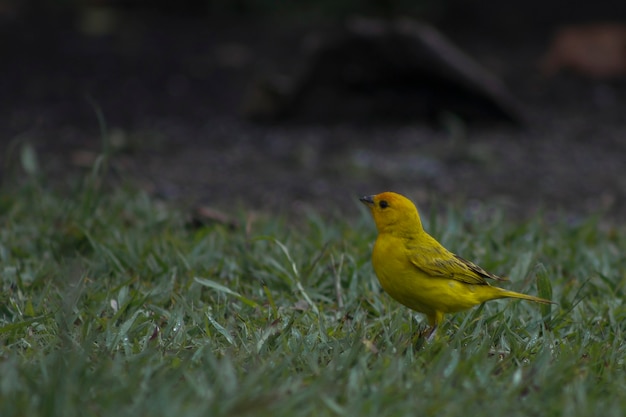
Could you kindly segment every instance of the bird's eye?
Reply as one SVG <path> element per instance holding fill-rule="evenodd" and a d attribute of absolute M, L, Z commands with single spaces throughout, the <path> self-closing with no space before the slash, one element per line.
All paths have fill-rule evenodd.
<path fill-rule="evenodd" d="M 382 209 L 387 208 L 389 205 L 387 201 L 385 200 L 381 200 L 379 203 L 379 207 Z"/>

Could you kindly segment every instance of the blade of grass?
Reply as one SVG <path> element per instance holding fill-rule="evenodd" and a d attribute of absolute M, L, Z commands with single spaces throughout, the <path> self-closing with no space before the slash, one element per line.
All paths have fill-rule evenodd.
<path fill-rule="evenodd" d="M 539 297 L 552 301 L 553 292 L 552 291 L 552 285 L 546 269 L 544 265 L 540 263 L 535 268 L 536 277 L 538 293 Z M 540 308 L 543 318 L 544 324 L 547 329 L 551 329 L 552 319 L 551 314 L 552 308 L 552 304 L 542 304 Z"/>
<path fill-rule="evenodd" d="M 245 304 L 251 307 L 257 308 L 261 306 L 254 301 L 223 285 L 211 280 L 204 278 L 194 277 L 194 281 L 195 281 L 201 285 L 232 296 L 236 298 Z"/>

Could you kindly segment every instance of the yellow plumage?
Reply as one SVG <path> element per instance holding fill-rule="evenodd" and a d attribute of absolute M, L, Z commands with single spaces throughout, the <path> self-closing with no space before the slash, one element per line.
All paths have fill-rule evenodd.
<path fill-rule="evenodd" d="M 372 254 L 372 265 L 383 289 L 393 298 L 406 306 L 427 316 L 430 326 L 426 333 L 430 335 L 434 332 L 446 313 L 461 311 L 490 300 L 502 298 L 518 298 L 543 303 L 551 303 L 551 301 L 528 295 L 507 290 L 489 285 L 485 278 L 501 281 L 504 279 L 488 272 L 476 265 L 450 252 L 423 230 L 416 206 L 404 196 L 390 192 L 386 192 L 376 195 L 363 197 L 359 199 L 369 207 L 378 230 L 378 235 Z"/>

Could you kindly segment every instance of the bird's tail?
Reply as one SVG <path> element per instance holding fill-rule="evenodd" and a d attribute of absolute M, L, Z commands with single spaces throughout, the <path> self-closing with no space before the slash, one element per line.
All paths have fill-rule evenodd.
<path fill-rule="evenodd" d="M 556 304 L 555 302 L 545 299 L 525 294 L 507 290 L 501 289 L 501 291 L 498 298 L 514 298 L 527 300 L 544 304 Z"/>

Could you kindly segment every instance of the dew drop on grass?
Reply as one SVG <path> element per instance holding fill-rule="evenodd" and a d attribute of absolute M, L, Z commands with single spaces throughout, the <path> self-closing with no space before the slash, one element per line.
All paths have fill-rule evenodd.
<path fill-rule="evenodd" d="M 178 333 L 180 330 L 182 326 L 181 320 L 180 322 L 178 319 L 172 329 L 172 333 Z"/>

